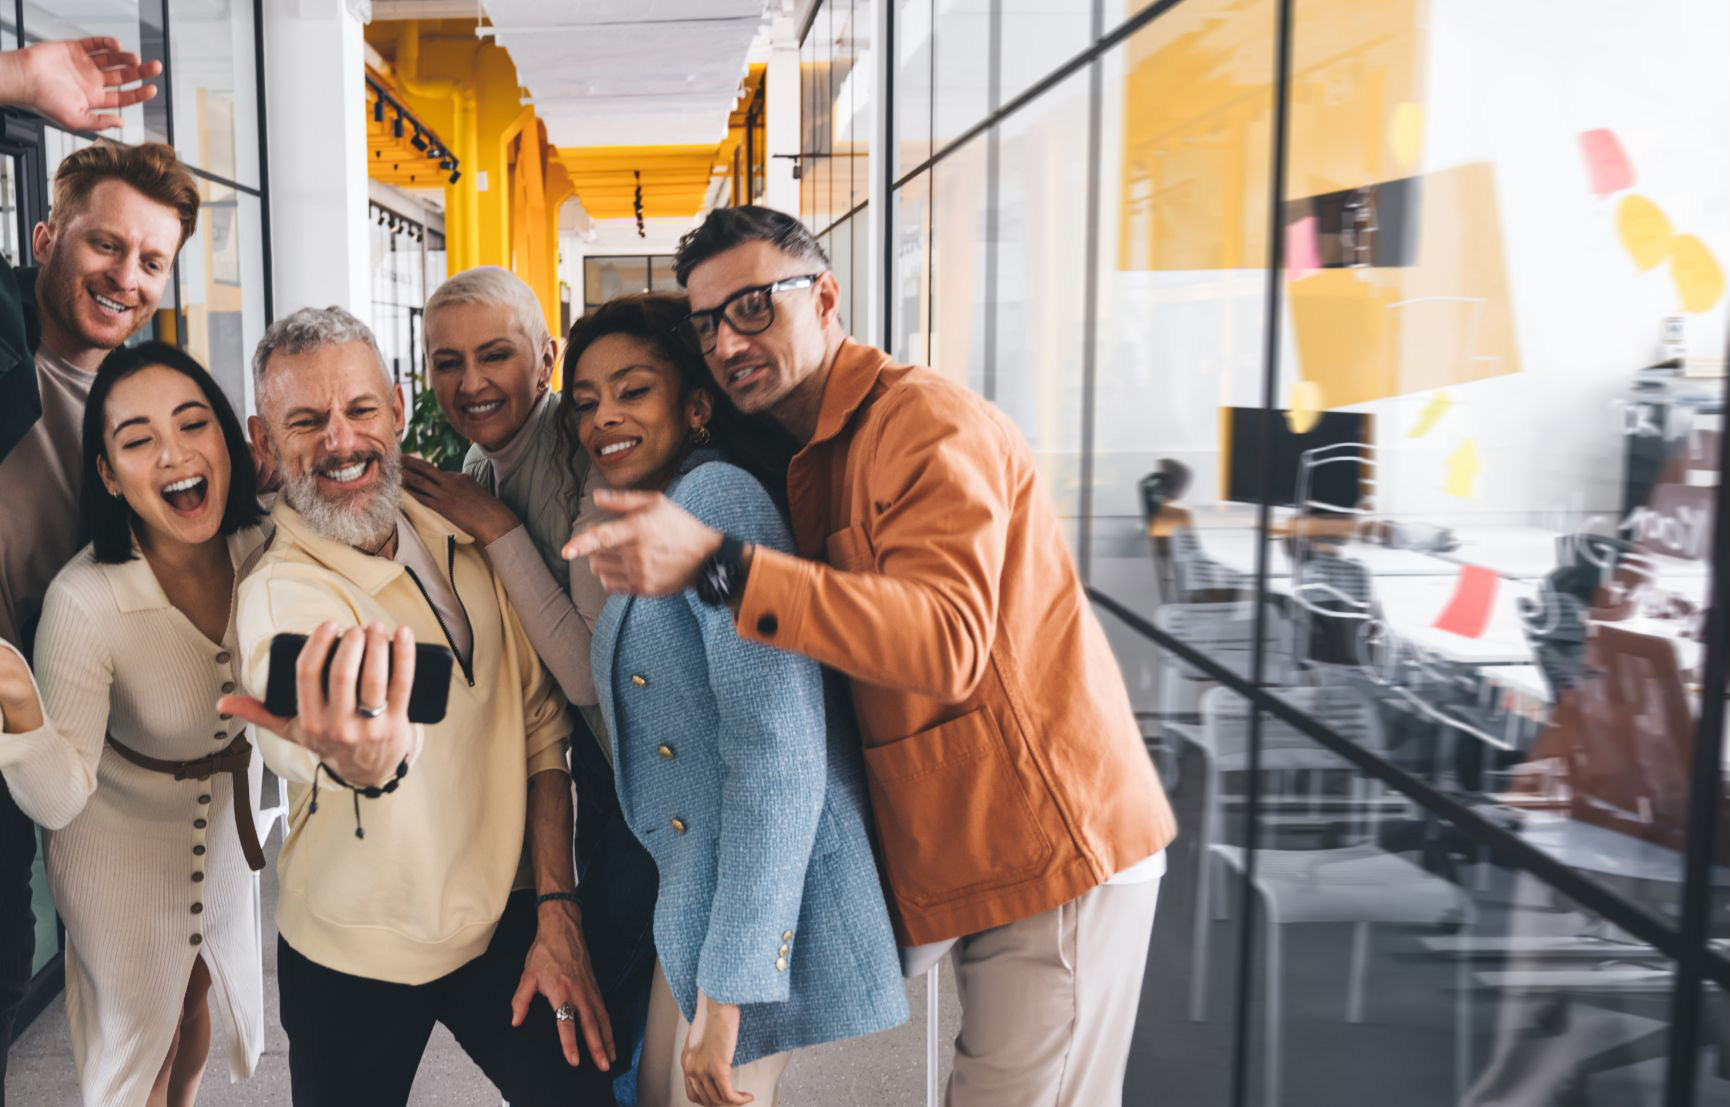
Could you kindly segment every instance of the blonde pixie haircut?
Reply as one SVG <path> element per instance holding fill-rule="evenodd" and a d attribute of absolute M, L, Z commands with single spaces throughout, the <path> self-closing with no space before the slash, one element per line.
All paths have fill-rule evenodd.
<path fill-rule="evenodd" d="M 426 301 L 424 310 L 427 321 L 441 308 L 457 304 L 490 304 L 508 309 L 515 318 L 519 329 L 531 346 L 534 358 L 539 359 L 551 336 L 538 299 L 528 285 L 512 272 L 496 266 L 483 266 L 460 271 L 440 285 Z M 431 328 L 423 326 L 423 343 Z"/>

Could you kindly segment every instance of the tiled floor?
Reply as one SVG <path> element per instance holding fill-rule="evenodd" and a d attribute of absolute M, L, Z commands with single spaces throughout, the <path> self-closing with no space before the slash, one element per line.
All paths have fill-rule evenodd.
<path fill-rule="evenodd" d="M 782 1081 L 780 1107 L 881 1107 L 920 1104 L 924 1102 L 926 1001 L 924 980 L 909 983 L 909 998 L 914 1020 L 898 1029 L 851 1042 L 805 1050 L 795 1058 Z M 62 999 L 56 999 L 14 1044 L 8 1067 L 5 1102 L 16 1107 L 73 1107 L 79 1100 Z M 249 1107 L 290 1103 L 285 1037 L 278 1021 L 274 936 L 265 943 L 266 1045 L 254 1077 L 237 1085 L 229 1082 L 220 1026 L 199 1103 L 211 1107 Z M 411 1101 L 412 1107 L 492 1107 L 499 1102 L 496 1091 L 442 1027 L 437 1029 L 424 1059 Z M 948 974 L 942 993 L 941 1041 L 952 1040 L 959 1014 Z M 275 912 L 274 867 L 263 874 L 266 920 Z"/>

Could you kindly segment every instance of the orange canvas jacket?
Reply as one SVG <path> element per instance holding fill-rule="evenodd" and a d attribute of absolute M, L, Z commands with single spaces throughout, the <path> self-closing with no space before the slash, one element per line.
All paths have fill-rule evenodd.
<path fill-rule="evenodd" d="M 1148 757 L 1115 659 L 1088 602 L 1027 444 L 1012 423 L 987 401 L 922 367 L 892 364 L 886 353 L 848 341 L 836 353 L 813 438 L 790 463 L 787 492 L 799 557 L 757 549 L 736 620 L 740 635 L 806 655 L 850 676 L 884 870 L 901 940 L 924 943 L 976 932 L 1043 912 L 1078 896 L 1166 846 L 1176 835 L 1175 819 Z"/>

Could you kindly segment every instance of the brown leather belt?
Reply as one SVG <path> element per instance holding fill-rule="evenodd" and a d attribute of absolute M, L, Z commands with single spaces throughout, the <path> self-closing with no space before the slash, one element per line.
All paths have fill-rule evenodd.
<path fill-rule="evenodd" d="M 109 733 L 107 743 L 124 759 L 146 770 L 171 776 L 176 780 L 208 780 L 213 774 L 225 772 L 231 775 L 231 798 L 234 806 L 237 829 L 244 855 L 251 869 L 256 872 L 265 868 L 265 859 L 257 836 L 250 802 L 248 773 L 253 749 L 244 735 L 237 736 L 223 751 L 192 760 L 172 761 L 150 757 L 121 744 Z"/>

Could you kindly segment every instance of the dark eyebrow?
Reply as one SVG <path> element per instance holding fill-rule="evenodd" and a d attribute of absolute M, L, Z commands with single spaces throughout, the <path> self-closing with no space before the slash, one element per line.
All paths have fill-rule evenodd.
<path fill-rule="evenodd" d="M 499 335 L 480 344 L 477 348 L 477 352 L 483 351 L 497 344 L 504 343 L 509 345 L 512 341 L 509 335 Z M 432 352 L 432 356 L 436 356 L 448 354 L 460 355 L 462 351 L 456 348 L 447 346 L 436 347 Z"/>
<path fill-rule="evenodd" d="M 116 435 L 129 426 L 149 423 L 149 416 L 140 415 L 121 421 L 111 430 L 110 434 Z M 189 400 L 177 406 L 171 413 L 172 418 L 191 408 L 201 408 L 209 411 L 208 405 L 198 400 Z"/>
<path fill-rule="evenodd" d="M 644 370 L 655 372 L 660 371 L 661 367 L 647 362 L 629 363 L 608 375 L 608 382 L 617 381 L 633 371 Z"/>

